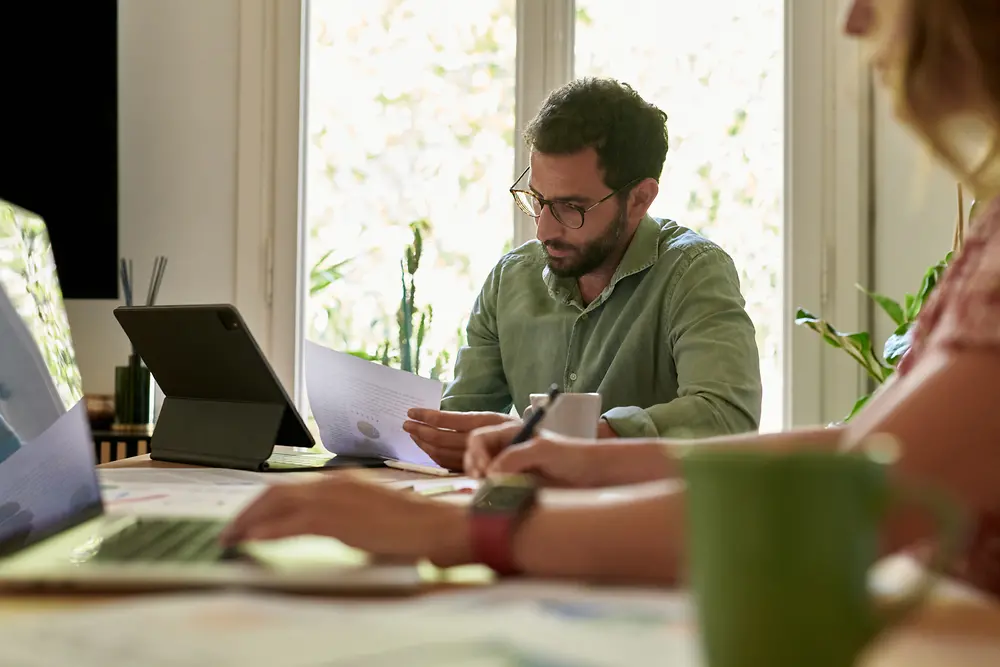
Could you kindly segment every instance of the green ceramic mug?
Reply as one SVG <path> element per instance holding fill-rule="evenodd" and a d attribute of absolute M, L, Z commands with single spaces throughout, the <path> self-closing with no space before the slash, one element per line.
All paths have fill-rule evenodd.
<path fill-rule="evenodd" d="M 959 507 L 931 489 L 890 481 L 888 459 L 873 455 L 874 450 L 849 454 L 806 452 L 778 454 L 693 447 L 680 457 L 686 484 L 689 579 L 697 609 L 703 654 L 708 667 L 849 667 L 874 636 L 921 604 L 930 591 L 935 575 L 952 562 L 961 546 L 965 523 Z M 892 606 L 877 605 L 868 587 L 869 570 L 880 556 L 880 526 L 890 508 L 899 503 L 915 505 L 935 517 L 939 528 L 938 549 L 923 580 Z"/>

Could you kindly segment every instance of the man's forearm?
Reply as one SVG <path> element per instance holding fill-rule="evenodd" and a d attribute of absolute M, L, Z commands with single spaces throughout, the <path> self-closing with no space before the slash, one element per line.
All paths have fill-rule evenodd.
<path fill-rule="evenodd" d="M 604 416 L 616 433 L 625 438 L 639 438 L 658 437 L 684 439 L 694 439 L 749 432 L 756 432 L 759 424 L 758 419 L 751 406 L 746 409 L 714 396 L 700 394 L 680 397 L 669 402 L 642 408 L 635 406 L 616 407 L 606 412 Z"/>

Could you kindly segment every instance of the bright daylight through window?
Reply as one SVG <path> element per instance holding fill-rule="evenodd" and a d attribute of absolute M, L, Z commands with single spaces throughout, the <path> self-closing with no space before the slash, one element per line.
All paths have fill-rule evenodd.
<path fill-rule="evenodd" d="M 514 177 L 516 69 L 516 0 L 310 0 L 307 32 L 305 198 L 307 303 L 305 336 L 334 348 L 400 364 L 400 307 L 405 289 L 415 288 L 412 337 L 413 369 L 421 374 L 450 379 L 468 313 L 486 274 L 512 243 L 515 213 L 507 189 Z M 713 0 L 699 4 L 674 0 L 576 0 L 574 75 L 609 75 L 626 82 L 668 114 L 670 149 L 652 215 L 670 218 L 707 236 L 733 256 L 757 334 L 764 386 L 763 431 L 782 427 L 782 373 L 783 3 L 776 0 Z M 405 261 L 408 249 L 420 250 L 419 263 Z"/>

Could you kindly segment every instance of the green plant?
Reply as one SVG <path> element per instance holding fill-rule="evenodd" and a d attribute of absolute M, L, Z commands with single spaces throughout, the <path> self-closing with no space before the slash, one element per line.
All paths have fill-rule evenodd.
<path fill-rule="evenodd" d="M 336 281 L 344 277 L 344 268 L 350 263 L 352 258 L 343 259 L 338 261 L 331 259 L 334 251 L 331 249 L 322 255 L 310 269 L 310 283 L 309 288 L 311 297 L 326 290 Z"/>
<path fill-rule="evenodd" d="M 902 304 L 885 295 L 867 290 L 860 285 L 856 286 L 863 292 L 889 316 L 896 328 L 884 343 L 881 358 L 875 351 L 869 332 L 842 333 L 821 318 L 801 308 L 796 310 L 795 324 L 806 327 L 820 334 L 828 344 L 843 351 L 860 364 L 877 388 L 893 374 L 899 361 L 910 347 L 913 327 L 923 306 L 943 276 L 955 253 L 960 250 L 964 242 L 966 227 L 966 220 L 962 187 L 958 184 L 958 216 L 951 251 L 941 260 L 927 269 L 916 294 L 906 294 Z M 843 422 L 849 421 L 872 397 L 874 391 L 860 396 Z M 978 212 L 977 201 L 973 201 L 968 216 L 970 226 Z"/>
<path fill-rule="evenodd" d="M 420 374 L 421 360 L 425 351 L 425 342 L 433 320 L 433 308 L 430 304 L 419 308 L 416 299 L 416 277 L 423 254 L 424 241 L 432 229 L 427 219 L 410 222 L 411 240 L 404 250 L 404 256 L 400 262 L 401 296 L 396 315 L 397 331 L 394 342 L 389 334 L 373 353 L 363 350 L 347 351 L 354 356 L 416 374 Z M 311 272 L 311 285 L 315 288 L 312 293 L 323 291 L 342 276 L 342 269 L 350 260 L 335 262 L 329 260 L 330 253 L 326 253 L 314 266 Z M 439 379 L 450 366 L 452 355 L 445 349 L 433 356 L 434 363 L 428 375 L 432 379 Z M 458 329 L 459 348 L 464 344 L 464 330 Z M 371 324 L 376 327 L 380 321 L 376 320 Z"/>
<path fill-rule="evenodd" d="M 397 365 L 399 369 L 416 374 L 420 373 L 420 363 L 423 346 L 433 318 L 433 308 L 430 304 L 423 308 L 419 308 L 416 303 L 416 274 L 419 269 L 423 250 L 424 237 L 432 230 L 429 222 L 422 219 L 409 223 L 412 239 L 405 249 L 403 258 L 400 262 L 400 271 L 402 294 L 396 315 L 397 333 L 395 348 L 388 337 L 378 346 L 374 353 L 360 351 L 350 352 L 355 356 L 379 363 L 386 366 Z"/>
<path fill-rule="evenodd" d="M 896 326 L 895 330 L 885 341 L 880 358 L 875 349 L 869 332 L 842 333 L 823 319 L 801 308 L 796 310 L 795 325 L 805 326 L 821 335 L 825 341 L 833 347 L 842 350 L 859 364 L 876 385 L 881 385 L 892 375 L 898 362 L 910 347 L 912 328 L 922 307 L 940 280 L 953 256 L 950 251 L 943 260 L 930 267 L 926 272 L 919 288 L 915 294 L 906 294 L 902 304 L 885 295 L 867 290 L 861 286 L 856 286 L 887 314 Z M 849 421 L 871 398 L 872 392 L 859 397 L 844 421 Z"/>
<path fill-rule="evenodd" d="M 334 284 L 345 277 L 345 270 L 355 258 L 338 259 L 333 257 L 334 249 L 326 252 L 310 267 L 309 276 L 309 294 L 311 298 L 315 297 L 331 290 Z M 335 294 L 327 294 L 318 308 L 325 312 L 326 330 L 335 332 L 344 330 L 345 310 L 340 298 Z M 370 358 L 364 351 L 349 351 L 350 354 L 364 358 Z"/>
<path fill-rule="evenodd" d="M 401 370 L 419 374 L 420 364 L 420 355 L 425 337 L 433 316 L 433 310 L 431 306 L 421 309 L 416 306 L 416 294 L 415 275 L 419 267 L 423 249 L 423 236 L 430 231 L 430 224 L 425 220 L 417 220 L 409 224 L 412 235 L 412 241 L 405 249 L 404 259 L 400 261 L 400 269 L 402 289 L 402 295 L 397 313 L 399 364 Z M 417 325 L 414 329 L 414 320 L 419 317 Z"/>

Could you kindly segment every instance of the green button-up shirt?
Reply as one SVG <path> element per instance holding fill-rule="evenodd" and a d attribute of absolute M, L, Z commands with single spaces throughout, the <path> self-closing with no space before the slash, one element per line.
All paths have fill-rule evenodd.
<path fill-rule="evenodd" d="M 443 410 L 508 412 L 513 405 L 522 415 L 528 407 L 530 393 L 543 393 L 555 382 L 566 392 L 600 392 L 607 420 L 618 436 L 689 438 L 757 430 L 759 424 L 762 391 L 754 327 L 746 312 L 734 262 L 720 247 L 673 221 L 643 218 L 609 286 L 592 303 L 583 304 L 575 279 L 558 278 L 548 270 L 543 246 L 534 240 L 505 255 L 489 275 L 473 307 L 468 326 L 468 340 L 457 356 L 454 381 L 444 390 Z"/>

